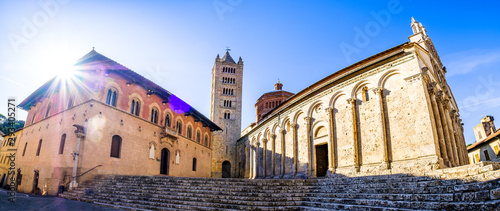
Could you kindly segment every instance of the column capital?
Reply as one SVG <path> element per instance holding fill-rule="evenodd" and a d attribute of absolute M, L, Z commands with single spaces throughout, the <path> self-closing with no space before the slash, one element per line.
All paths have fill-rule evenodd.
<path fill-rule="evenodd" d="M 436 94 L 436 84 L 438 83 L 434 82 L 431 82 L 427 84 L 427 87 L 429 94 Z"/>
<path fill-rule="evenodd" d="M 382 87 L 377 87 L 372 89 L 375 94 L 381 94 L 384 90 L 384 88 Z"/>
<path fill-rule="evenodd" d="M 285 130 L 283 129 L 279 129 L 279 133 L 282 134 L 283 134 Z"/>
<path fill-rule="evenodd" d="M 268 141 L 268 139 L 264 138 L 263 137 L 262 141 L 265 145 Z"/>
<path fill-rule="evenodd" d="M 358 101 L 357 100 L 356 98 L 351 98 L 347 99 L 347 102 L 350 104 L 354 104 Z"/>
<path fill-rule="evenodd" d="M 293 122 L 290 124 L 291 128 L 296 129 L 297 125 L 297 123 L 295 122 Z"/>
<path fill-rule="evenodd" d="M 310 116 L 306 116 L 305 118 L 304 116 L 304 121 L 305 119 L 306 123 L 310 123 L 310 122 L 312 118 Z"/>
<path fill-rule="evenodd" d="M 441 91 L 437 91 L 436 94 L 436 99 L 439 103 L 440 102 L 443 100 L 443 92 Z"/>

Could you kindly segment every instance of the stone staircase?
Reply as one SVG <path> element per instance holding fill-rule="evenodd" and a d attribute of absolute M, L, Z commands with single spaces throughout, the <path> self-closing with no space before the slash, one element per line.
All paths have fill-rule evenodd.
<path fill-rule="evenodd" d="M 129 210 L 500 210 L 500 171 L 494 169 L 485 173 L 490 175 L 482 178 L 490 178 L 497 175 L 496 179 L 484 181 L 477 181 L 458 179 L 440 179 L 439 177 L 400 175 L 367 176 L 361 177 L 347 177 L 339 176 L 334 178 L 312 179 L 303 180 L 299 179 L 253 179 L 190 178 L 159 176 L 99 176 L 80 188 L 59 195 L 65 198 L 95 203 L 100 205 Z"/>

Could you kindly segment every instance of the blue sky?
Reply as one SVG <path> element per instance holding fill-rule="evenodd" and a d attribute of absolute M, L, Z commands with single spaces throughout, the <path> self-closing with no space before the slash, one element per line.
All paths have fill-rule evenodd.
<path fill-rule="evenodd" d="M 178 1 L 122 1 L 36 0 L 16 1 L 0 0 L 0 103 L 0 113 L 7 113 L 7 99 L 13 95 L 20 102 L 40 86 L 95 47 L 97 51 L 115 60 L 150 79 L 177 95 L 208 117 L 210 109 L 211 68 L 217 54 L 224 54 L 227 46 L 231 47 L 231 54 L 236 60 L 240 55 L 245 62 L 243 89 L 243 111 L 242 124 L 244 128 L 255 120 L 255 102 L 261 94 L 272 90 L 278 77 L 284 85 L 285 90 L 296 93 L 333 72 L 372 55 L 408 41 L 407 37 L 412 34 L 410 22 L 412 16 L 424 25 L 448 71 L 447 80 L 459 105 L 460 113 L 464 123 L 467 144 L 475 141 L 472 129 L 484 115 L 492 115 L 500 119 L 500 41 L 499 3 L 493 1 L 479 2 L 393 1 L 260 1 L 238 0 Z M 357 29 L 362 29 L 376 20 L 372 13 L 379 14 L 388 11 L 391 17 L 354 53 L 346 55 L 340 47 L 342 43 L 353 44 Z M 20 110 L 17 116 L 21 119 L 26 119 L 26 112 Z"/>

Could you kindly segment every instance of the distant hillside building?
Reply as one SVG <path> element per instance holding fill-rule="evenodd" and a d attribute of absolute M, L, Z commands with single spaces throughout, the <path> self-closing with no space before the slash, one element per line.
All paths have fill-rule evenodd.
<path fill-rule="evenodd" d="M 322 177 L 326 175 L 339 174 L 351 176 L 407 173 L 423 175 L 432 170 L 463 165 L 468 163 L 463 131 L 456 102 L 445 78 L 446 71 L 424 27 L 412 18 L 411 26 L 413 33 L 409 38 L 410 41 L 386 50 L 331 74 L 292 96 L 267 113 L 262 120 L 252 127 L 245 129 L 247 133 L 237 141 L 238 162 L 245 164 L 238 171 L 246 178 L 299 178 Z"/>
<path fill-rule="evenodd" d="M 482 161 L 491 161 L 500 162 L 500 129 L 496 130 L 494 123 L 494 116 L 487 116 L 481 119 L 481 123 L 477 125 L 473 128 L 476 138 L 476 142 L 467 148 L 470 163 L 476 163 Z"/>
<path fill-rule="evenodd" d="M 93 50 L 80 59 L 75 66 L 75 76 L 70 78 L 56 77 L 46 83 L 18 105 L 28 112 L 27 121 L 20 140 L 16 158 L 16 166 L 23 172 L 22 182 L 19 186 L 19 192 L 35 193 L 39 188 L 43 194 L 55 195 L 59 186 L 75 186 L 100 174 L 137 175 L 162 175 L 192 177 L 211 177 L 212 141 L 212 132 L 222 129 L 181 99 L 163 88 L 133 71 Z"/>

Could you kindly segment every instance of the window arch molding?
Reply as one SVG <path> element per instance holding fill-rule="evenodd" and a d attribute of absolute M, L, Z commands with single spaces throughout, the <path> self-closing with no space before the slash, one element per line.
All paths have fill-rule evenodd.
<path fill-rule="evenodd" d="M 194 132 L 192 124 L 189 121 L 186 125 L 186 137 L 191 140 L 194 140 L 195 138 L 194 134 L 196 133 Z"/>
<path fill-rule="evenodd" d="M 160 109 L 159 110 L 160 106 L 155 102 L 154 102 L 149 105 L 148 119 L 149 121 L 154 123 L 159 124 L 160 121 L 158 120 L 162 119 Z M 156 109 L 156 119 L 153 113 L 154 110 L 152 109 Z M 156 121 L 153 120 L 157 119 L 156 120 Z"/>
<path fill-rule="evenodd" d="M 203 139 L 204 141 L 203 145 L 207 147 L 210 147 L 210 137 L 208 132 L 205 132 L 203 136 L 205 138 Z"/>
<path fill-rule="evenodd" d="M 144 101 L 141 96 L 137 93 L 133 93 L 129 95 L 128 107 L 127 111 L 137 116 L 141 117 L 142 117 L 141 113 L 143 112 Z M 132 109 L 132 104 L 134 100 L 139 102 L 139 106 L 138 113 L 137 115 L 134 113 L 136 112 L 132 113 L 133 107 Z M 135 109 L 133 110 L 135 111 Z"/>
<path fill-rule="evenodd" d="M 103 97 L 103 101 L 107 104 L 116 107 L 120 104 L 121 100 L 120 99 L 120 94 L 123 93 L 116 82 L 109 82 L 109 84 L 104 90 Z M 113 96 L 115 96 L 114 98 L 113 100 Z M 115 94 L 115 95 L 112 94 L 116 93 Z"/>
<path fill-rule="evenodd" d="M 184 133 L 184 129 L 185 131 L 186 126 L 183 119 L 179 116 L 176 118 L 175 119 L 175 126 L 174 126 L 176 131 L 181 135 L 185 134 Z M 179 126 L 178 127 L 179 124 L 177 123 L 180 123 L 180 129 Z"/>
<path fill-rule="evenodd" d="M 201 130 L 198 128 L 196 131 L 196 142 L 200 144 L 202 144 L 202 139 Z"/>
<path fill-rule="evenodd" d="M 163 112 L 164 119 L 163 117 L 162 122 L 162 126 L 173 127 L 175 127 L 175 123 L 173 114 L 172 113 L 169 109 L 168 109 Z"/>

